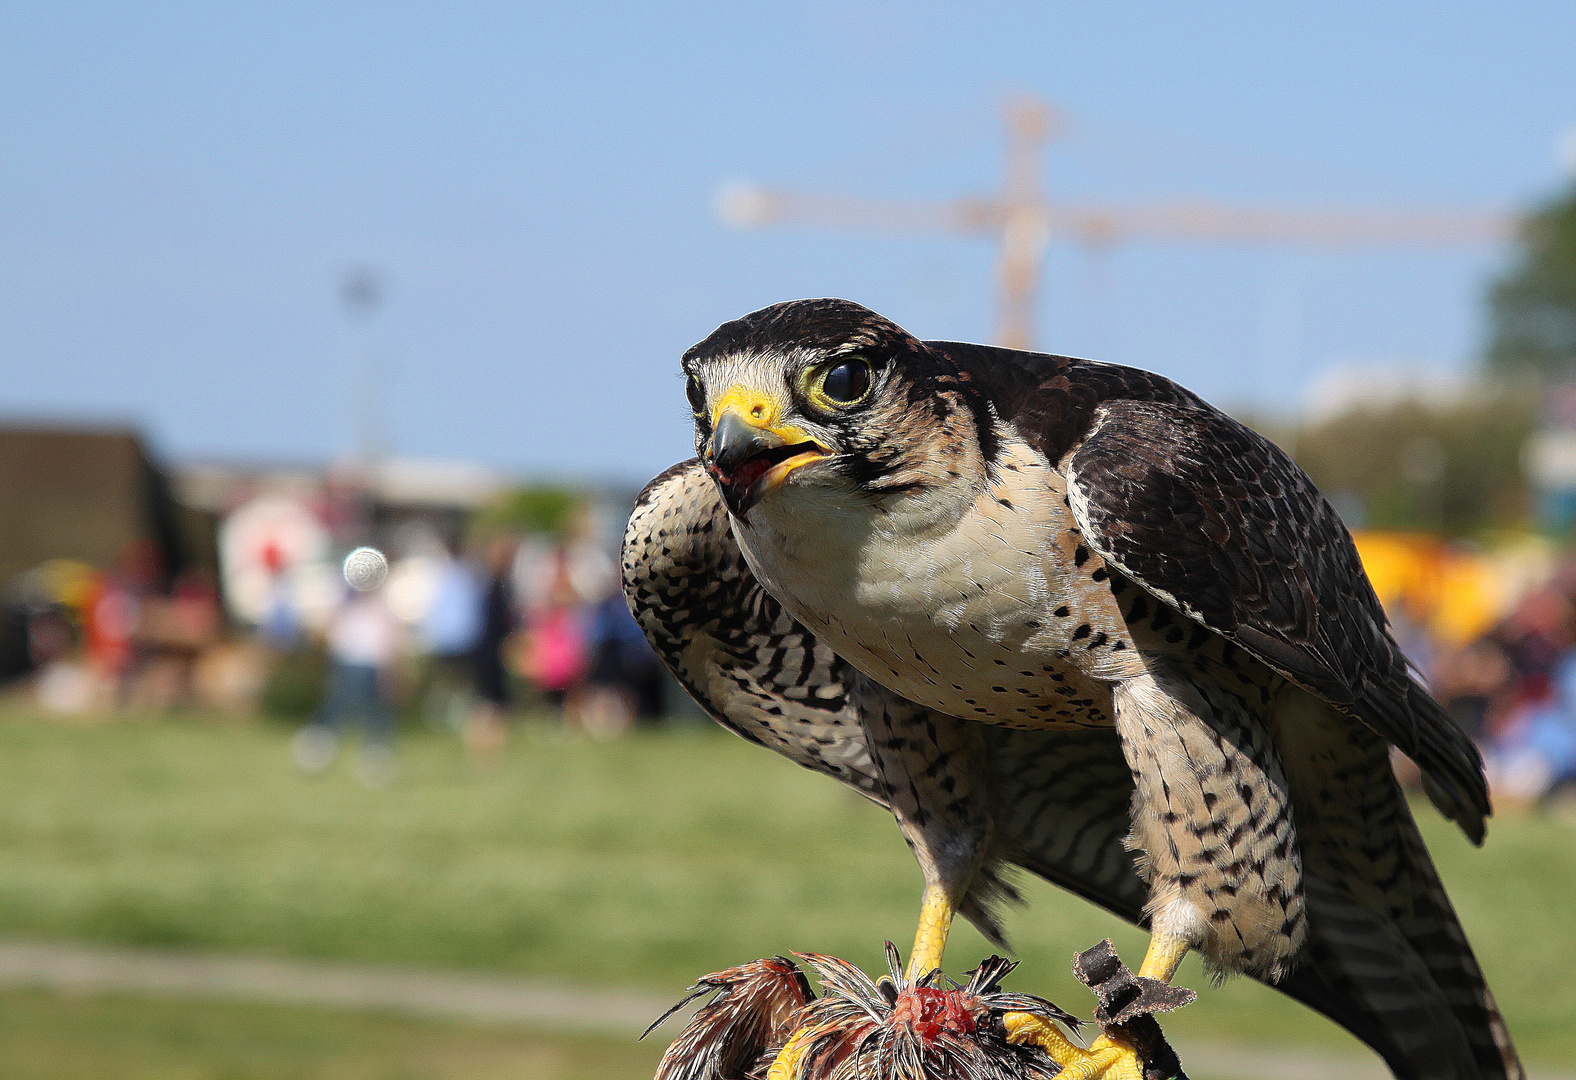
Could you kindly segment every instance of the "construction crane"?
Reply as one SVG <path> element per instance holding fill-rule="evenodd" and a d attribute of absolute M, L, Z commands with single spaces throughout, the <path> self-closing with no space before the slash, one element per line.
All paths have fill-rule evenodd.
<path fill-rule="evenodd" d="M 790 191 L 749 184 L 731 186 L 720 192 L 718 211 L 726 223 L 744 229 L 791 223 L 855 230 L 934 232 L 993 236 L 999 245 L 997 343 L 1010 348 L 1032 348 L 1033 310 L 1044 256 L 1052 237 L 1062 236 L 1090 246 L 1106 246 L 1128 239 L 1297 244 L 1331 247 L 1482 244 L 1502 241 L 1514 233 L 1514 219 L 1505 214 L 1471 211 L 1348 210 L 1292 209 L 1197 200 L 1126 205 L 1064 202 L 1047 199 L 1041 190 L 1040 163 L 1045 144 L 1067 124 L 1064 112 L 1035 97 L 1009 98 L 1004 107 L 1007 138 L 1004 184 L 1000 195 L 944 201 L 898 200 Z"/>

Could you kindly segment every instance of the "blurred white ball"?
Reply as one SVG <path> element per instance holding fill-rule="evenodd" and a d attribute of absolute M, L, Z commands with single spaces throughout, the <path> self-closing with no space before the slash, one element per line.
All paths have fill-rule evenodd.
<path fill-rule="evenodd" d="M 386 577 L 389 569 L 387 560 L 383 553 L 375 548 L 362 546 L 349 553 L 344 560 L 343 569 L 344 578 L 349 586 L 357 591 L 366 592 L 378 588 Z"/>

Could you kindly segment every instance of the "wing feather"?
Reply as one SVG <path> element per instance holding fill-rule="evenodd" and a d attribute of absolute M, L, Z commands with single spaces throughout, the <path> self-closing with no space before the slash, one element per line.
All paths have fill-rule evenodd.
<path fill-rule="evenodd" d="M 1089 545 L 1120 572 L 1206 627 L 1243 647 L 1289 679 L 1363 722 L 1411 757 L 1444 791 L 1442 810 L 1480 843 L 1489 806 L 1480 755 L 1469 739 L 1419 684 L 1389 632 L 1386 616 L 1364 572 L 1353 541 L 1336 513 L 1292 460 L 1268 440 L 1210 407 L 1152 401 L 1117 400 L 1101 405 L 1086 438 L 1072 452 L 1066 466 L 1073 511 Z"/>
<path fill-rule="evenodd" d="M 659 656 L 694 699 L 720 724 L 805 766 L 833 776 L 882 803 L 880 778 L 865 741 L 857 704 L 849 693 L 854 670 L 792 617 L 755 581 L 732 536 L 725 506 L 697 461 L 692 459 L 663 472 L 639 495 L 626 530 L 622 559 L 623 582 L 630 609 Z"/>

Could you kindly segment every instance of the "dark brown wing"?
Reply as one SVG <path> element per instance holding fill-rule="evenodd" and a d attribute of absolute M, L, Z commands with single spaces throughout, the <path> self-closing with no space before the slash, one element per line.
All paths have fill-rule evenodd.
<path fill-rule="evenodd" d="M 1066 467 L 1073 511 L 1091 547 L 1110 564 L 1155 595 L 1250 652 L 1288 678 L 1366 724 L 1417 762 L 1438 787 L 1435 802 L 1478 843 L 1489 808 L 1480 755 L 1470 741 L 1416 680 L 1389 632 L 1386 617 L 1364 572 L 1349 532 L 1306 475 L 1274 444 L 1213 408 L 1120 399 L 1100 406 L 1086 437 L 1073 451 Z"/>
<path fill-rule="evenodd" d="M 992 757 L 991 785 L 995 823 L 1004 858 L 1134 923 L 1140 923 L 1149 892 L 1135 871 L 1134 858 L 1125 842 L 1131 829 L 1132 778 L 1114 727 L 1048 732 L 991 727 L 986 734 Z"/>

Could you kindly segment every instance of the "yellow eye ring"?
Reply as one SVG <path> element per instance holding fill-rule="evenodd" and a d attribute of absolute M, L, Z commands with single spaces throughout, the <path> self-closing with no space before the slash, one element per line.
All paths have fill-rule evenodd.
<path fill-rule="evenodd" d="M 873 372 L 869 363 L 861 357 L 843 357 L 823 365 L 813 371 L 809 380 L 808 395 L 813 405 L 826 411 L 833 411 L 850 407 L 859 403 L 867 397 L 873 381 Z"/>

